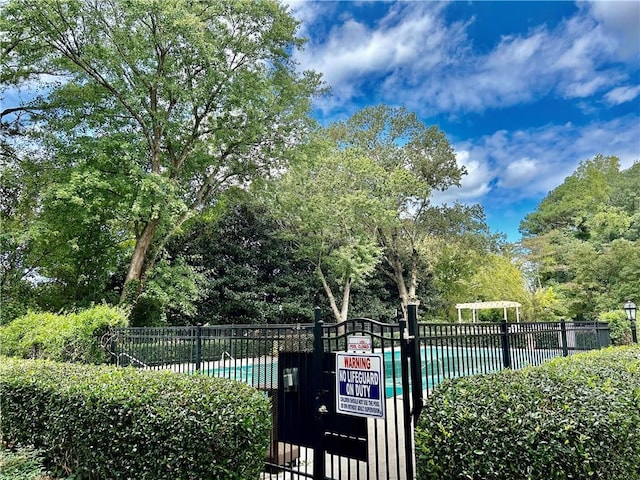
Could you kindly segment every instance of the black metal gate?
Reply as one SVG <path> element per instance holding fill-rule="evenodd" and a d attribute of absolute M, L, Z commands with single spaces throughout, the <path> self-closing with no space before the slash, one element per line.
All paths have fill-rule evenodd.
<path fill-rule="evenodd" d="M 368 319 L 354 319 L 336 324 L 325 324 L 320 319 L 320 311 L 316 309 L 316 320 L 313 332 L 313 350 L 294 348 L 289 351 L 281 350 L 278 357 L 278 385 L 274 407 L 276 446 L 281 455 L 277 458 L 273 456 L 267 464 L 278 478 L 295 479 L 302 478 L 343 480 L 414 479 L 413 425 L 421 410 L 423 397 L 419 347 L 417 337 L 416 305 L 409 307 L 409 318 L 392 323 L 383 323 Z M 351 338 L 365 338 L 369 352 L 382 360 L 384 375 L 380 384 L 379 398 L 384 404 L 384 417 L 338 413 L 336 385 L 336 353 L 349 352 L 348 343 Z"/>

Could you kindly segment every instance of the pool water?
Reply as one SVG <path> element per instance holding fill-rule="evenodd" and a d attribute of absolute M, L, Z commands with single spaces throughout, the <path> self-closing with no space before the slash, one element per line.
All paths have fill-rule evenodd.
<path fill-rule="evenodd" d="M 502 369 L 502 361 L 501 352 L 491 349 L 478 349 L 447 347 L 422 347 L 421 351 L 422 363 L 422 375 L 423 389 L 430 390 L 445 379 L 496 371 Z M 206 375 L 234 379 L 247 383 L 260 389 L 269 389 L 276 388 L 278 381 L 278 366 L 277 359 L 265 359 L 258 358 L 249 360 L 227 360 L 222 365 L 204 372 Z M 384 351 L 385 392 L 387 399 L 402 394 L 401 361 L 400 349 Z"/>

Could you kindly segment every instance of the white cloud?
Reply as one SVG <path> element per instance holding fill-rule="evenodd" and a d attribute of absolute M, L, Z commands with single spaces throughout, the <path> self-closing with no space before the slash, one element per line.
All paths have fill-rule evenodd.
<path fill-rule="evenodd" d="M 327 4 L 320 2 L 312 2 L 301 0 L 289 0 L 281 2 L 286 5 L 293 16 L 300 21 L 303 28 L 304 26 L 314 22 L 320 15 Z"/>
<path fill-rule="evenodd" d="M 604 97 L 606 102 L 611 105 L 617 105 L 625 103 L 633 100 L 640 95 L 640 84 L 635 86 L 624 86 L 618 87 L 608 92 Z"/>
<path fill-rule="evenodd" d="M 374 28 L 351 17 L 345 17 L 341 23 L 335 23 L 325 38 L 312 38 L 309 44 L 296 57 L 303 69 L 313 69 L 323 74 L 323 79 L 333 88 L 333 97 L 327 108 L 334 107 L 352 99 L 370 93 L 368 85 L 374 81 L 383 86 L 375 94 L 388 102 L 398 93 L 395 78 L 410 82 L 414 86 L 421 85 L 424 79 L 423 73 L 454 63 L 457 56 L 464 47 L 465 34 L 463 24 L 445 25 L 440 14 L 446 4 L 438 2 L 395 3 Z"/>
<path fill-rule="evenodd" d="M 607 76 L 597 76 L 589 80 L 583 80 L 567 83 L 563 89 L 564 95 L 568 98 L 585 98 L 593 95 L 603 87 L 611 85 L 612 78 Z"/>
<path fill-rule="evenodd" d="M 640 55 L 640 4 L 637 0 L 625 1 L 600 1 L 591 1 L 588 3 L 591 15 L 601 23 L 608 36 L 615 40 L 617 53 L 621 59 L 637 63 Z"/>
<path fill-rule="evenodd" d="M 402 104 L 424 115 L 443 112 L 453 115 L 466 112 L 482 112 L 489 108 L 500 108 L 533 101 L 542 96 L 553 94 L 566 98 L 588 98 L 615 87 L 628 79 L 618 65 L 612 64 L 610 59 L 617 58 L 621 45 L 621 33 L 612 33 L 614 26 L 624 26 L 624 39 L 630 40 L 634 31 L 622 17 L 634 8 L 616 5 L 617 17 L 597 3 L 580 9 L 574 17 L 562 21 L 555 29 L 539 26 L 519 35 L 504 36 L 491 51 L 478 55 L 467 35 L 467 29 L 475 19 L 452 23 L 445 22 L 446 2 L 407 2 L 392 5 L 385 16 L 373 27 L 348 15 L 339 22 L 333 22 L 331 30 L 313 40 L 297 58 L 303 67 L 322 72 L 326 81 L 333 89 L 333 98 L 319 106 L 328 111 L 364 97 L 371 103 Z M 316 18 L 325 2 L 311 2 L 312 8 L 307 3 L 298 18 L 311 22 Z"/>
<path fill-rule="evenodd" d="M 459 167 L 465 167 L 467 171 L 467 175 L 462 178 L 460 187 L 453 187 L 443 192 L 439 191 L 433 192 L 433 201 L 437 204 L 449 203 L 450 204 L 456 201 L 466 201 L 472 203 L 490 192 L 493 172 L 491 172 L 488 164 L 478 159 L 470 159 L 470 152 L 466 150 L 461 150 L 456 152 L 456 160 Z"/>
<path fill-rule="evenodd" d="M 537 199 L 543 196 L 563 182 L 565 178 L 573 173 L 581 161 L 592 158 L 597 154 L 614 155 L 620 158 L 622 168 L 629 168 L 634 161 L 640 160 L 640 125 L 633 115 L 614 120 L 578 127 L 570 123 L 510 132 L 501 130 L 482 137 L 461 142 L 456 145 L 458 163 L 466 166 L 469 174 L 464 178 L 460 189 L 451 189 L 435 197 L 440 202 L 452 202 L 456 200 L 482 203 L 490 196 L 493 204 L 506 205 L 528 199 Z"/>
<path fill-rule="evenodd" d="M 509 188 L 519 187 L 527 185 L 539 172 L 539 167 L 538 162 L 528 157 L 524 157 L 509 164 L 504 171 L 497 186 Z"/>
<path fill-rule="evenodd" d="M 436 77 L 426 87 L 417 92 L 407 91 L 407 97 L 419 97 L 419 103 L 431 103 L 438 111 L 470 111 L 481 112 L 489 108 L 499 108 L 532 101 L 551 92 L 566 98 L 581 98 L 593 95 L 602 89 L 613 85 L 622 78 L 617 71 L 598 71 L 599 66 L 607 56 L 613 52 L 614 46 L 602 33 L 598 25 L 588 18 L 580 17 L 564 23 L 553 32 L 540 27 L 524 35 L 503 37 L 496 47 L 484 56 L 466 58 L 450 72 L 443 72 L 441 78 Z"/>

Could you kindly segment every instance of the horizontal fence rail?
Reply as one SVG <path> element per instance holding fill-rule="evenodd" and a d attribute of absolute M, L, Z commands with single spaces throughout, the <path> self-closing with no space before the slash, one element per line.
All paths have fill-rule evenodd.
<path fill-rule="evenodd" d="M 255 377 L 256 387 L 264 388 L 269 378 L 265 374 L 266 367 L 258 367 L 270 363 L 280 350 L 311 351 L 313 347 L 313 325 L 271 325 L 160 327 L 136 327 L 111 329 L 105 343 L 113 363 L 122 366 L 131 366 L 150 369 L 168 369 L 182 373 L 193 373 L 197 371 L 211 376 L 231 378 L 246 381 Z M 257 366 L 255 376 L 251 367 Z"/>

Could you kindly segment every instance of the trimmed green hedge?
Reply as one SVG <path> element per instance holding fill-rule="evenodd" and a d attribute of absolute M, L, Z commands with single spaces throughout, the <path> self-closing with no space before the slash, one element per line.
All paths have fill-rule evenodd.
<path fill-rule="evenodd" d="M 51 465 L 79 479 L 114 480 L 157 480 L 258 479 L 262 468 L 271 430 L 270 403 L 266 395 L 242 383 L 224 379 L 93 365 L 63 364 L 41 360 L 21 360 L 0 357 L 0 390 L 1 428 L 4 441 L 12 445 L 30 445 L 40 450 Z"/>
<path fill-rule="evenodd" d="M 553 360 L 537 367 L 459 379 L 443 382 L 427 401 L 416 428 L 417 477 L 421 480 L 477 479 L 514 480 L 564 480 L 569 479 L 640 480 L 640 346 L 611 348 Z"/>
<path fill-rule="evenodd" d="M 0 354 L 24 358 L 44 358 L 57 361 L 92 363 L 105 363 L 108 359 L 108 355 L 100 344 L 101 338 L 109 328 L 126 326 L 128 313 L 124 308 L 100 305 L 75 313 L 61 314 L 31 312 L 0 328 Z"/>

